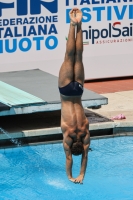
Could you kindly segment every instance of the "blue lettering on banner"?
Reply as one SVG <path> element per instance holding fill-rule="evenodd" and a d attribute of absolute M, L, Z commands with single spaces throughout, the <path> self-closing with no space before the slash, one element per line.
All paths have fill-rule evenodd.
<path fill-rule="evenodd" d="M 132 4 L 129 8 L 129 19 L 133 19 L 133 6 Z"/>
<path fill-rule="evenodd" d="M 33 17 L 25 18 L 27 17 L 23 18 L 18 18 L 4 19 L 0 19 L 0 26 L 11 26 L 18 25 L 33 24 L 37 24 L 41 23 L 39 24 L 48 23 L 53 23 L 51 22 L 55 23 L 58 22 L 58 16 L 56 15 L 52 16 L 47 16 L 43 17 L 45 16 Z"/>
<path fill-rule="evenodd" d="M 3 53 L 3 42 L 4 41 L 0 40 L 0 53 Z"/>
<path fill-rule="evenodd" d="M 30 14 L 33 15 L 37 15 L 41 14 L 41 6 L 45 7 L 49 12 L 53 13 L 57 13 L 58 11 L 58 0 L 54 0 L 51 2 L 46 2 L 43 0 L 30 0 Z M 17 10 L 17 14 L 18 16 L 27 15 L 28 13 L 28 0 L 16 0 L 15 3 L 16 1 Z M 3 9 L 9 9 L 14 8 L 14 2 L 10 3 L 8 3 L 0 2 L 0 16 L 1 18 Z"/>
<path fill-rule="evenodd" d="M 57 5 L 57 0 L 55 0 L 51 2 L 47 2 L 40 0 L 30 0 L 31 7 L 30 8 L 31 14 L 34 14 L 32 15 L 36 14 L 40 14 L 41 12 L 41 6 L 40 5 L 44 6 L 46 8 L 52 13 L 57 13 L 58 12 Z"/>
<path fill-rule="evenodd" d="M 70 6 L 75 5 L 73 6 L 82 5 L 90 5 L 93 4 L 91 5 L 99 4 L 103 4 L 116 3 L 120 3 L 133 2 L 133 0 L 66 0 L 66 6 Z"/>
<path fill-rule="evenodd" d="M 26 52 L 30 50 L 32 45 L 31 40 L 28 38 L 24 38 L 20 40 L 19 45 L 19 49 L 24 52 Z M 24 47 L 23 43 L 24 45 L 24 42 L 27 43 L 27 47 Z"/>
<path fill-rule="evenodd" d="M 56 37 L 54 36 L 50 36 L 46 39 L 45 43 L 46 47 L 50 50 L 55 49 L 57 47 L 58 43 L 58 41 Z M 53 40 L 53 45 L 50 45 L 50 40 Z"/>
<path fill-rule="evenodd" d="M 95 12 L 96 20 L 97 21 L 102 21 L 105 17 L 104 18 L 105 14 L 106 11 L 106 20 L 108 21 L 112 20 L 112 16 L 116 15 L 117 20 L 123 20 L 125 16 L 126 15 L 127 15 L 129 19 L 133 19 L 133 5 L 123 5 L 120 9 L 119 6 L 108 6 L 104 7 L 106 6 L 94 7 L 90 8 L 86 7 L 81 9 L 83 14 L 83 17 L 82 22 L 87 23 L 85 22 L 90 22 L 92 19 L 92 13 Z M 69 13 L 71 9 L 66 9 L 66 23 L 70 23 L 70 20 Z M 128 12 L 128 16 L 127 14 Z"/>
<path fill-rule="evenodd" d="M 2 9 L 5 9 L 14 8 L 14 3 L 4 3 L 0 2 L 0 16 L 2 16 Z"/>
<path fill-rule="evenodd" d="M 95 7 L 94 6 L 93 11 L 96 11 L 96 17 L 97 21 L 101 21 L 102 19 L 102 11 L 106 10 L 105 9 L 104 5 L 103 7 Z"/>
<path fill-rule="evenodd" d="M 37 51 L 41 50 L 42 45 L 44 45 L 46 49 L 50 50 L 54 50 L 58 45 L 58 39 L 56 35 L 58 35 L 58 32 L 56 28 L 56 24 L 54 24 L 58 22 L 58 15 L 44 16 L 45 15 L 39 16 L 35 16 L 41 14 L 42 10 L 43 7 L 47 9 L 50 13 L 55 14 L 53 13 L 58 13 L 58 0 L 53 0 L 49 2 L 45 0 L 13 0 L 9 3 L 4 3 L 4 0 L 0 2 L 0 17 L 3 16 L 0 20 L 0 54 L 7 52 L 8 53 L 13 53 L 19 50 L 23 52 L 27 52 L 31 50 L 30 49 L 35 47 L 36 52 Z M 8 9 L 14 9 L 16 15 L 19 16 L 25 16 L 30 14 L 31 16 L 30 17 L 18 18 L 13 18 L 5 19 L 3 18 L 4 12 L 8 12 Z"/>
<path fill-rule="evenodd" d="M 24 1 L 20 0 L 17 0 L 17 5 L 16 3 L 17 7 L 17 15 L 27 15 L 28 13 L 28 8 L 27 4 L 28 4 L 27 0 L 22 0 Z"/>
<path fill-rule="evenodd" d="M 13 41 L 12 48 L 9 47 L 9 40 L 7 38 L 5 41 L 5 48 L 6 52 L 10 53 L 14 53 L 17 49 L 17 39 L 13 39 L 12 43 Z"/>
<path fill-rule="evenodd" d="M 58 34 L 55 24 L 49 24 L 49 26 L 46 24 L 43 25 L 38 25 L 36 28 L 34 25 L 28 26 L 23 26 L 22 29 L 20 29 L 16 26 L 15 25 L 12 29 L 12 27 L 8 27 L 0 28 L 0 38 L 7 38 L 11 37 L 9 38 L 15 37 L 32 36 L 43 35 L 41 34 L 46 35 L 50 35 L 54 34 L 56 35 Z"/>
<path fill-rule="evenodd" d="M 33 42 L 34 40 L 35 42 L 36 50 L 41 50 L 41 45 L 42 41 L 43 43 L 48 50 L 54 50 L 58 45 L 58 41 L 57 37 L 53 36 L 48 36 L 47 38 L 41 37 L 33 37 L 32 39 L 30 38 L 23 38 L 19 40 L 15 38 L 15 39 L 10 40 L 8 39 L 4 40 L 0 40 L 0 54 L 5 52 L 9 53 L 13 53 L 18 50 L 17 49 L 19 46 L 19 50 L 23 52 L 27 52 L 28 51 L 32 48 Z M 12 45 L 12 47 L 9 46 Z M 5 45 L 5 50 L 4 48 Z"/>
<path fill-rule="evenodd" d="M 44 37 L 35 37 L 34 36 L 33 41 L 36 41 L 36 50 L 40 50 L 41 48 L 41 40 L 44 40 Z"/>
<path fill-rule="evenodd" d="M 118 7 L 119 6 L 114 6 L 114 10 L 118 19 L 121 20 L 122 20 L 125 14 L 125 13 L 127 6 L 128 5 L 124 5 L 122 8 L 121 14 Z"/>

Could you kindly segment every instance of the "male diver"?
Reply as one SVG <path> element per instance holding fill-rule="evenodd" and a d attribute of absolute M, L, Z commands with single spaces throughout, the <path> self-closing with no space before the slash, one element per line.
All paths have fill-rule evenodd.
<path fill-rule="evenodd" d="M 82 183 L 84 178 L 87 164 L 88 152 L 90 143 L 89 124 L 84 112 L 81 101 L 81 97 L 83 92 L 84 78 L 84 69 L 82 61 L 83 45 L 82 30 L 82 26 L 81 22 L 82 18 L 82 13 L 79 9 L 75 8 L 69 12 L 71 23 L 70 21 L 70 26 L 68 38 L 66 47 L 66 51 L 64 61 L 60 69 L 59 76 L 59 88 L 61 99 L 61 127 L 63 134 L 63 143 L 64 149 L 66 156 L 66 169 L 67 175 L 69 180 L 75 183 Z M 82 154 L 80 174 L 77 178 L 73 178 L 72 173 L 72 166 L 73 162 L 72 158 L 72 154 L 74 155 L 78 155 Z M 77 29 L 76 32 L 76 39 L 75 36 L 75 29 Z"/>

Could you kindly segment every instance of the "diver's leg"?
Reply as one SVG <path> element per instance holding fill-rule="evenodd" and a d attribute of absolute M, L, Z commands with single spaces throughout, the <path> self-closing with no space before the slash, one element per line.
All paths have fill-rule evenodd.
<path fill-rule="evenodd" d="M 75 25 L 77 24 L 75 18 L 75 11 L 74 9 L 70 11 L 70 21 L 71 19 L 70 27 L 69 31 L 68 38 L 66 46 L 66 50 L 65 57 L 64 61 L 60 69 L 59 76 L 59 87 L 63 87 L 70 83 L 72 80 L 73 82 L 74 76 L 74 67 L 75 49 L 76 45 L 75 40 Z"/>
<path fill-rule="evenodd" d="M 83 43 L 82 28 L 82 22 L 81 24 L 82 17 L 82 13 L 79 9 L 76 13 L 76 17 L 78 21 L 77 27 L 76 42 L 76 46 L 75 59 L 74 74 L 74 80 L 78 82 L 83 85 L 84 83 L 84 68 L 82 60 L 83 48 Z"/>

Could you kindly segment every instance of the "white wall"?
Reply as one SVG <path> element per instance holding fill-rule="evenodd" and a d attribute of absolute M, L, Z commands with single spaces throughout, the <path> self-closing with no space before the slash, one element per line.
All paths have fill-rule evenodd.
<path fill-rule="evenodd" d="M 54 75 L 58 76 L 58 72 L 63 60 L 66 46 L 66 38 L 68 34 L 69 25 L 66 21 L 66 10 L 75 7 L 81 8 L 83 12 L 83 21 L 82 26 L 84 31 L 83 36 L 83 42 L 88 45 L 84 45 L 84 59 L 85 75 L 86 79 L 90 79 L 112 77 L 129 76 L 133 75 L 133 34 L 133 2 L 124 2 L 118 3 L 106 1 L 106 3 L 99 3 L 103 1 L 95 0 L 90 1 L 88 0 L 58 0 L 58 13 L 52 13 L 42 6 L 41 7 L 41 14 L 30 15 L 30 0 L 27 0 L 28 10 L 28 15 L 18 16 L 16 11 L 17 7 L 17 1 L 14 1 L 14 8 L 2 9 L 2 15 L 0 18 L 0 72 L 15 71 L 39 68 Z M 48 16 L 55 16 L 54 19 L 58 22 L 31 24 L 16 25 L 17 18 L 21 18 L 23 22 L 27 20 L 30 22 L 31 17 L 45 17 Z M 46 42 L 51 36 L 55 38 L 56 42 L 58 42 L 57 46 L 50 51 L 46 46 Z M 48 30 L 46 35 L 42 34 L 38 35 L 38 25 L 46 25 Z M 36 41 L 33 41 L 33 38 L 38 39 L 40 37 L 45 37 L 41 39 L 40 46 L 37 51 Z M 8 53 L 8 44 L 6 44 L 6 50 L 4 44 L 9 42 L 10 50 L 13 46 L 13 39 L 14 41 L 14 52 Z M 90 39 L 85 36 L 90 29 L 89 26 L 91 26 L 91 37 L 89 34 Z M 4 26 L 2 22 L 6 23 L 10 18 L 13 25 L 9 24 Z M 0 2 L 9 3 L 13 2 L 13 0 L 4 0 Z M 53 24 L 52 33 L 48 34 L 51 24 Z M 98 37 L 98 33 L 103 33 L 104 38 Z M 27 35 L 31 26 L 33 26 L 29 37 Z M 51 38 L 48 45 L 53 46 L 53 41 Z M 45 0 L 45 2 L 51 2 L 54 0 Z M 93 33 L 95 38 L 93 42 L 92 35 Z M 27 41 L 28 41 L 29 49 L 27 49 Z M 119 22 L 119 24 L 117 23 L 113 26 L 114 22 Z M 15 30 L 19 37 L 15 35 Z M 113 37 L 112 35 L 116 35 L 117 37 Z M 69 5 L 65 6 L 67 2 Z M 116 31 L 112 29 L 117 28 Z M 15 41 L 17 46 L 15 48 Z M 74 1 L 76 5 L 74 7 Z M 27 34 L 24 34 L 26 30 Z M 118 36 L 119 32 L 121 36 Z M 26 40 L 24 43 L 23 39 Z"/>

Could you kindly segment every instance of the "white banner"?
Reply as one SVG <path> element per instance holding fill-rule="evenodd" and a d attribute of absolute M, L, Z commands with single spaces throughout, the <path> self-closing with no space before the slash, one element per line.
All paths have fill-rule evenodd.
<path fill-rule="evenodd" d="M 64 57 L 69 27 L 69 12 L 73 7 L 77 7 L 82 10 L 83 14 L 82 26 L 83 30 L 84 53 L 83 54 L 84 59 L 85 75 L 86 79 L 104 78 L 111 77 L 129 76 L 133 75 L 133 69 L 132 65 L 133 61 L 133 3 L 126 0 L 50 0 L 2 0 L 0 3 L 0 72 L 25 70 L 38 68 L 57 76 Z"/>

